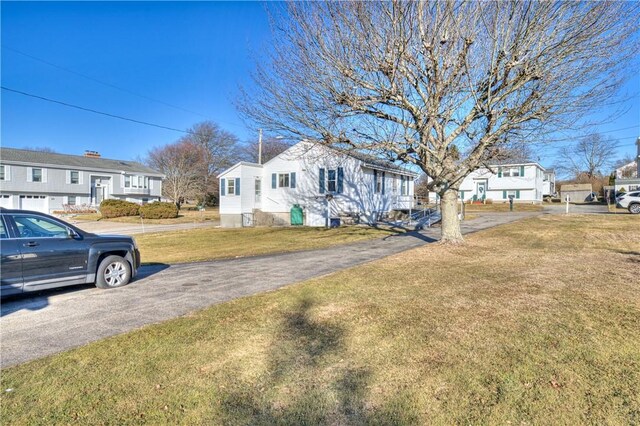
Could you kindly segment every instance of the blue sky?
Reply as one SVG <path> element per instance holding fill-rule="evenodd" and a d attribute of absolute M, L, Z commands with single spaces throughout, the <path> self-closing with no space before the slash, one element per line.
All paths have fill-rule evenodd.
<path fill-rule="evenodd" d="M 2 2 L 2 86 L 108 113 L 179 129 L 185 129 L 208 118 L 244 140 L 257 137 L 241 121 L 232 103 L 240 85 L 251 87 L 250 74 L 257 56 L 268 50 L 270 34 L 264 4 L 260 2 Z M 73 109 L 2 90 L 2 145 L 13 147 L 49 147 L 61 153 L 81 154 L 86 150 L 95 150 L 109 158 L 132 159 L 146 154 L 151 148 L 174 142 L 181 134 Z M 634 141 L 640 134 L 640 74 L 626 84 L 625 91 L 636 96 L 615 106 L 627 111 L 614 121 L 595 129 L 620 140 L 619 157 L 635 153 Z M 554 147 L 545 147 L 538 150 L 541 163 L 549 167 L 554 161 Z M 78 73 L 126 90 L 121 90 L 81 77 Z M 73 71 L 65 71 L 44 62 Z"/>

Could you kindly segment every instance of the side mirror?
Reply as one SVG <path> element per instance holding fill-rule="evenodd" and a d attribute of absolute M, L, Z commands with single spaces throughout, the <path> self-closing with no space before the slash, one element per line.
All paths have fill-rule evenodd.
<path fill-rule="evenodd" d="M 67 238 L 72 239 L 74 239 L 78 237 L 79 235 L 73 229 L 69 228 L 67 228 Z"/>

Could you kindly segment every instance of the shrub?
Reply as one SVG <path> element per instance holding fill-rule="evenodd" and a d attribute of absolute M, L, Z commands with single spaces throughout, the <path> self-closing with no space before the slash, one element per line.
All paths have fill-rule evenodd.
<path fill-rule="evenodd" d="M 157 219 L 176 218 L 178 215 L 178 210 L 177 206 L 173 203 L 169 202 L 152 202 L 154 203 L 147 204 L 140 207 L 140 215 L 145 218 L 152 219 Z"/>
<path fill-rule="evenodd" d="M 100 212 L 103 218 L 112 218 L 126 216 L 135 216 L 139 214 L 140 205 L 122 200 L 114 199 L 109 199 L 101 202 L 100 207 Z"/>

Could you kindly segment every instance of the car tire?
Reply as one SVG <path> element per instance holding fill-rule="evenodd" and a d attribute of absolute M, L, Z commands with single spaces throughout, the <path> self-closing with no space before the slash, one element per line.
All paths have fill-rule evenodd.
<path fill-rule="evenodd" d="M 128 262 L 120 256 L 115 255 L 111 255 L 102 260 L 98 268 L 96 278 L 96 287 L 104 289 L 121 287 L 128 284 L 131 278 L 131 267 Z"/>
<path fill-rule="evenodd" d="M 634 203 L 635 204 L 630 204 L 628 207 L 629 212 L 632 214 L 640 214 L 640 204 Z"/>

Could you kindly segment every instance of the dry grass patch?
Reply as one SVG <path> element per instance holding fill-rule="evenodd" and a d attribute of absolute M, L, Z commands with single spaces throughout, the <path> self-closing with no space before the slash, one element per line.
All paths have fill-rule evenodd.
<path fill-rule="evenodd" d="M 239 228 L 232 229 L 210 228 L 202 228 L 179 231 L 139 235 L 135 237 L 141 252 L 141 257 L 145 263 L 175 263 L 250 256 L 322 248 L 353 242 L 383 237 L 400 231 L 388 229 L 378 229 L 362 226 L 350 226 L 337 228 L 283 227 Z"/>
<path fill-rule="evenodd" d="M 465 204 L 465 212 L 509 212 L 510 208 L 509 203 L 495 203 L 491 204 Z M 528 204 L 514 203 L 513 211 L 527 212 L 543 211 L 543 206 L 539 204 Z"/>
<path fill-rule="evenodd" d="M 636 216 L 591 215 L 587 216 L 544 216 L 473 234 L 462 247 L 448 247 L 435 244 L 277 291 L 233 301 L 181 318 L 3 371 L 0 389 L 14 389 L 1 395 L 2 419 L 8 424 L 57 423 L 107 424 L 547 424 L 632 424 L 640 422 L 640 279 L 640 226 Z"/>

